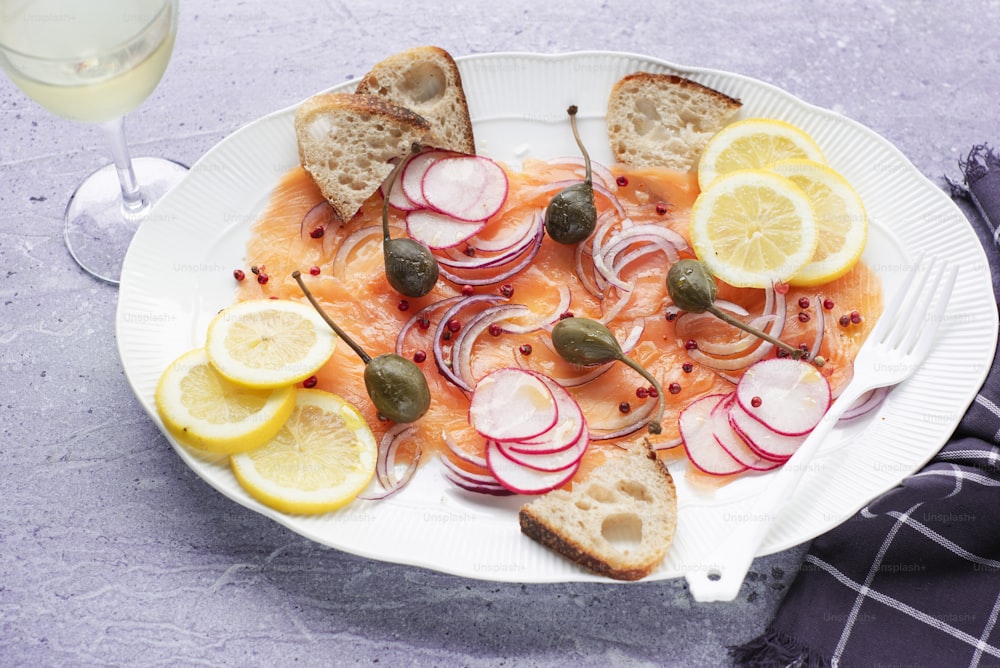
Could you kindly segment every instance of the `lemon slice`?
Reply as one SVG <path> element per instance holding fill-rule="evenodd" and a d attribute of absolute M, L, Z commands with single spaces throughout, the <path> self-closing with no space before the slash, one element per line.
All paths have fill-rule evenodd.
<path fill-rule="evenodd" d="M 718 278 L 736 287 L 766 287 L 777 281 L 786 282 L 800 271 L 813 257 L 817 244 L 817 228 L 811 203 L 803 191 L 790 180 L 766 170 L 742 170 L 722 176 L 698 196 L 691 210 L 690 234 L 692 246 L 698 256 Z"/>
<path fill-rule="evenodd" d="M 215 453 L 230 454 L 258 447 L 275 436 L 295 406 L 295 390 L 291 387 L 272 389 L 253 389 L 235 384 L 220 375 L 211 364 L 204 349 L 196 349 L 182 355 L 169 365 L 159 379 L 155 394 L 155 401 L 158 412 L 167 429 L 179 440 L 194 447 Z"/>
<path fill-rule="evenodd" d="M 700 157 L 698 167 L 698 178 L 701 189 L 705 190 L 721 175 L 742 169 L 761 169 L 781 160 L 792 159 L 807 159 L 821 163 L 825 162 L 824 155 L 816 142 L 802 130 L 786 122 L 768 118 L 749 118 L 729 124 L 717 132 L 708 142 Z"/>
<path fill-rule="evenodd" d="M 769 169 L 791 180 L 804 191 L 811 201 L 816 215 L 818 242 L 813 258 L 788 282 L 798 286 L 815 286 L 837 279 L 851 269 L 860 257 L 867 241 L 868 221 L 863 201 L 847 180 L 828 166 L 807 160 L 786 160 L 774 164 Z"/>
<path fill-rule="evenodd" d="M 270 388 L 293 384 L 310 377 L 329 360 L 335 349 L 337 337 L 310 305 L 290 300 L 252 300 L 238 303 L 222 310 L 209 325 L 206 337 L 206 350 L 212 363 L 222 375 L 234 382 L 256 388 Z"/>
<path fill-rule="evenodd" d="M 274 438 L 258 449 L 231 456 L 231 465 L 236 478 L 249 494 L 266 505 L 287 513 L 318 514 L 336 509 L 353 500 L 369 483 L 374 475 L 378 448 L 374 436 L 358 410 L 337 395 L 318 390 L 299 389 L 296 393 L 296 403 L 294 411 Z"/>

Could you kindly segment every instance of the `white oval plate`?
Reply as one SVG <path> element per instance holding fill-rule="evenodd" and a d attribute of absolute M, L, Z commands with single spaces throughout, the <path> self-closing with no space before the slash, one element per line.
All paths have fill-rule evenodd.
<path fill-rule="evenodd" d="M 979 388 L 992 361 L 997 334 L 997 315 L 985 253 L 961 211 L 888 142 L 870 130 L 835 113 L 811 106 L 766 83 L 725 72 L 682 67 L 638 55 L 604 52 L 559 54 L 491 54 L 458 59 L 481 153 L 517 165 L 523 158 L 572 155 L 578 151 L 565 125 L 565 108 L 577 104 L 583 138 L 595 159 L 611 162 L 604 119 L 608 93 L 618 78 L 638 70 L 681 74 L 744 101 L 740 116 L 768 116 L 786 120 L 808 131 L 825 150 L 829 163 L 855 185 L 871 214 L 872 234 L 864 259 L 878 271 L 890 298 L 908 265 L 923 253 L 947 257 L 961 266 L 956 293 L 946 314 L 939 343 L 924 366 L 907 382 L 895 389 L 879 411 L 838 430 L 811 466 L 794 501 L 770 532 L 759 554 L 766 554 L 802 543 L 842 522 L 868 501 L 919 468 L 944 444 Z M 163 428 L 153 404 L 156 381 L 167 364 L 184 351 L 201 344 L 211 316 L 235 299 L 231 270 L 242 265 L 249 229 L 280 177 L 299 162 L 293 128 L 293 107 L 270 114 L 244 127 L 211 149 L 161 202 L 135 236 L 123 268 L 116 324 L 119 351 L 128 382 L 150 418 Z M 424 567 L 471 578 L 523 582 L 602 581 L 521 535 L 515 512 L 524 499 L 478 499 L 457 491 L 438 475 L 436 461 L 424 466 L 407 489 L 384 502 L 356 502 L 341 511 L 317 517 L 289 516 L 264 507 L 241 490 L 224 458 L 207 458 L 182 447 L 167 435 L 176 452 L 199 476 L 228 497 L 319 543 L 366 557 Z M 679 494 L 679 527 L 670 554 L 650 579 L 672 578 L 697 565 L 693 557 L 726 534 L 733 523 L 761 520 L 747 515 L 747 500 L 767 483 L 767 475 L 746 476 L 715 492 L 700 491 L 685 483 L 684 463 L 672 465 Z"/>

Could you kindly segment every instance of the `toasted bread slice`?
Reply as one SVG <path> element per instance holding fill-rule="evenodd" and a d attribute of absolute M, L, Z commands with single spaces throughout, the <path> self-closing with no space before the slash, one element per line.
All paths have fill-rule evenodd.
<path fill-rule="evenodd" d="M 581 482 L 575 484 L 571 490 L 554 490 L 523 506 L 519 513 L 521 531 L 533 539 L 594 572 L 617 580 L 637 580 L 649 575 L 667 554 L 676 529 L 677 501 L 673 479 L 668 469 L 646 445 L 639 443 L 596 468 Z"/>
<path fill-rule="evenodd" d="M 393 168 L 392 161 L 408 156 L 413 144 L 424 142 L 430 128 L 428 122 L 419 115 L 382 97 L 347 93 L 324 93 L 309 98 L 296 110 L 295 127 L 301 164 L 310 174 L 339 217 L 345 221 L 350 220 L 390 174 Z"/>
<path fill-rule="evenodd" d="M 433 46 L 421 46 L 402 51 L 379 62 L 362 78 L 357 87 L 357 93 L 380 95 L 424 117 L 431 124 L 431 133 L 427 141 L 431 147 L 469 154 L 475 154 L 475 142 L 466 98 L 459 70 L 451 55 L 443 49 Z"/>
<path fill-rule="evenodd" d="M 607 123 L 613 155 L 618 162 L 635 167 L 655 166 L 679 170 L 688 170 L 693 167 L 710 137 L 727 123 L 741 107 L 741 102 L 715 90 L 677 75 L 638 72 L 620 79 L 610 93 L 607 115 Z"/>

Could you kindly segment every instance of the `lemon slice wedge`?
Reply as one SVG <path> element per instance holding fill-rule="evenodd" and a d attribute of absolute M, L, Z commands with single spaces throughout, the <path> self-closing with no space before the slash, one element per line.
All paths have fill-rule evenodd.
<path fill-rule="evenodd" d="M 698 177 L 700 188 L 705 191 L 721 175 L 735 171 L 749 169 L 760 169 L 782 160 L 793 159 L 804 159 L 825 163 L 823 152 L 815 141 L 802 130 L 787 122 L 769 118 L 749 118 L 729 124 L 712 136 L 699 158 Z"/>
<path fill-rule="evenodd" d="M 813 258 L 788 282 L 797 286 L 815 286 L 837 279 L 849 271 L 859 259 L 866 244 L 868 229 L 868 220 L 863 201 L 847 180 L 828 166 L 804 159 L 781 161 L 770 166 L 770 170 L 791 180 L 804 191 L 812 203 L 816 215 L 818 242 Z"/>
<path fill-rule="evenodd" d="M 312 307 L 296 300 L 246 300 L 224 309 L 209 324 L 206 337 L 206 351 L 212 363 L 222 375 L 234 382 L 256 388 L 272 388 L 297 383 L 311 376 L 330 359 L 335 349 L 337 338 Z"/>
<path fill-rule="evenodd" d="M 373 434 L 358 410 L 340 397 L 326 391 L 298 389 L 294 410 L 279 432 L 267 443 L 255 450 L 234 455 L 230 459 L 232 469 L 238 481 L 249 494 L 266 505 L 283 512 L 307 514 L 317 514 L 334 510 L 353 500 L 370 482 L 374 476 L 377 454 L 377 445 Z"/>
<path fill-rule="evenodd" d="M 215 453 L 230 454 L 258 447 L 275 436 L 295 406 L 295 390 L 291 387 L 272 389 L 253 389 L 235 384 L 220 375 L 211 364 L 204 349 L 196 349 L 182 355 L 169 365 L 158 381 L 154 399 L 158 413 L 169 432 L 182 442 L 199 449 Z"/>
<path fill-rule="evenodd" d="M 762 288 L 779 281 L 786 282 L 800 271 L 812 258 L 815 252 L 818 234 L 813 208 L 806 194 L 792 181 L 767 170 L 741 170 L 719 177 L 710 188 L 700 194 L 692 207 L 690 229 L 691 243 L 697 255 L 717 277 L 733 286 Z"/>

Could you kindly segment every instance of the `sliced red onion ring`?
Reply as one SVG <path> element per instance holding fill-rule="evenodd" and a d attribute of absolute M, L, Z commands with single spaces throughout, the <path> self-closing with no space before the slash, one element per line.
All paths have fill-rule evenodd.
<path fill-rule="evenodd" d="M 582 285 L 587 292 L 596 298 L 600 300 L 604 298 L 603 292 L 598 286 L 593 276 L 593 272 L 584 271 L 584 256 L 590 257 L 590 264 L 593 266 L 592 251 L 585 242 L 577 245 L 574 254 L 574 266 L 575 272 Z"/>
<path fill-rule="evenodd" d="M 504 327 L 505 330 L 512 333 L 523 334 L 530 333 L 551 325 L 558 321 L 561 316 L 569 311 L 571 303 L 571 291 L 567 285 L 559 285 L 556 287 L 560 296 L 560 300 L 552 312 L 538 319 L 532 323 L 524 325 L 518 325 L 510 324 Z"/>
<path fill-rule="evenodd" d="M 334 210 L 331 204 L 325 200 L 313 206 L 304 216 L 300 224 L 300 236 L 304 239 L 311 236 L 312 232 L 317 228 L 322 228 L 325 234 L 326 229 L 335 216 Z"/>
<path fill-rule="evenodd" d="M 472 392 L 473 386 L 452 369 L 453 360 L 446 360 L 443 340 L 449 321 L 465 309 L 478 304 L 494 304 L 504 299 L 498 295 L 473 295 L 469 297 L 463 296 L 446 310 L 436 328 L 434 336 L 433 352 L 436 364 L 443 375 L 454 384 L 461 389 Z"/>
<path fill-rule="evenodd" d="M 505 215 L 505 224 L 506 234 L 492 239 L 486 239 L 476 236 L 469 240 L 469 245 L 478 251 L 489 253 L 509 250 L 519 243 L 531 238 L 537 224 L 541 224 L 542 214 L 536 210 L 528 210 L 515 227 L 509 224 L 508 216 Z"/>
<path fill-rule="evenodd" d="M 418 448 L 407 468 L 399 478 L 396 474 L 395 469 L 396 464 L 395 460 L 400 444 L 417 428 L 410 424 L 397 424 L 390 428 L 383 436 L 379 444 L 375 473 L 382 490 L 378 492 L 362 494 L 357 497 L 366 500 L 379 500 L 387 498 L 401 490 L 412 478 L 418 466 L 422 451 Z"/>
<path fill-rule="evenodd" d="M 472 351 L 478 337 L 491 326 L 498 323 L 530 313 L 529 307 L 519 304 L 500 304 L 488 308 L 476 315 L 463 325 L 453 345 L 451 359 L 451 364 L 453 372 L 466 383 L 469 388 L 473 387 L 476 381 L 472 371 Z"/>
<path fill-rule="evenodd" d="M 652 252 L 659 251 L 664 253 L 670 263 L 679 260 L 679 251 L 686 249 L 687 244 L 683 237 L 674 231 L 652 223 L 639 225 L 630 225 L 619 230 L 606 240 L 595 240 L 595 249 L 600 242 L 600 255 L 595 255 L 595 266 L 609 283 L 624 290 L 620 273 L 624 267 L 639 258 Z M 628 250 L 635 244 L 646 244 L 638 249 Z"/>
<path fill-rule="evenodd" d="M 492 285 L 506 280 L 522 271 L 531 264 L 541 248 L 545 230 L 541 230 L 532 240 L 531 244 L 522 258 L 518 261 L 490 276 L 480 277 L 463 277 L 442 266 L 439 270 L 441 276 L 457 285 L 471 285 L 475 286 Z"/>
<path fill-rule="evenodd" d="M 480 482 L 469 480 L 467 476 L 461 476 L 455 473 L 450 469 L 445 469 L 442 474 L 449 482 L 466 491 L 482 494 L 497 496 L 510 496 L 515 493 L 507 489 L 498 483 L 486 481 Z"/>
<path fill-rule="evenodd" d="M 683 444 L 683 438 L 679 437 L 660 442 L 651 443 L 651 446 L 654 451 L 661 451 L 675 448 Z"/>
<path fill-rule="evenodd" d="M 615 186 L 616 180 L 612 172 L 607 166 L 592 159 L 591 164 L 592 174 L 596 181 L 598 180 L 607 188 L 611 188 Z M 580 175 L 582 180 L 585 176 L 585 162 L 582 156 L 561 156 L 546 160 L 549 165 L 561 165 L 566 164 L 575 166 L 581 168 Z"/>
<path fill-rule="evenodd" d="M 867 392 L 860 397 L 841 417 L 841 421 L 847 421 L 856 419 L 869 413 L 882 404 L 889 392 L 890 388 L 886 387 L 882 387 Z"/>
<path fill-rule="evenodd" d="M 635 281 L 628 283 L 628 289 L 622 290 L 617 290 L 620 294 L 619 298 L 612 307 L 606 310 L 602 315 L 600 322 L 606 325 L 614 320 L 621 312 L 629 302 L 634 293 Z"/>
<path fill-rule="evenodd" d="M 381 235 L 383 231 L 381 226 L 373 225 L 361 228 L 353 232 L 344 239 L 339 246 L 334 257 L 333 264 L 335 268 L 344 266 L 346 259 L 361 242 L 369 237 L 377 234 Z"/>
<path fill-rule="evenodd" d="M 487 462 L 485 457 L 471 455 L 460 448 L 448 432 L 442 431 L 442 439 L 451 454 L 461 461 L 484 470 L 488 470 Z"/>
<path fill-rule="evenodd" d="M 408 319 L 401 328 L 398 333 L 395 345 L 395 354 L 402 354 L 405 340 L 412 328 L 417 325 L 421 318 L 427 317 L 439 310 L 446 308 L 465 298 L 463 295 L 457 295 L 430 304 L 421 309 Z"/>
<path fill-rule="evenodd" d="M 741 356 L 720 358 L 707 353 L 697 348 L 689 351 L 689 356 L 696 361 L 708 367 L 719 370 L 730 371 L 744 368 L 765 357 L 775 347 L 771 342 L 762 341 L 747 354 Z M 779 339 L 785 324 L 785 294 L 772 288 L 766 288 L 765 316 L 770 314 L 776 317 L 768 334 Z M 767 313 L 768 306 L 774 308 L 771 312 Z"/>
<path fill-rule="evenodd" d="M 602 423 L 589 422 L 591 439 L 596 441 L 603 440 L 609 440 L 632 434 L 646 426 L 652 418 L 657 406 L 657 401 L 647 401 L 638 409 L 630 411 L 624 418 Z"/>
<path fill-rule="evenodd" d="M 471 238 L 468 246 L 474 249 L 473 256 L 458 250 L 447 250 L 437 255 L 437 262 L 441 265 L 458 269 L 477 269 L 497 267 L 507 264 L 515 260 L 534 244 L 538 243 L 538 237 L 543 231 L 543 218 L 541 212 L 535 212 L 529 219 L 530 225 L 523 237 L 517 240 L 513 245 L 497 254 L 481 254 L 482 249 L 473 245 Z"/>
<path fill-rule="evenodd" d="M 709 355 L 726 356 L 740 355 L 761 342 L 759 338 L 749 333 L 742 332 L 737 340 L 725 343 L 710 341 L 698 341 L 698 349 Z M 748 324 L 759 329 L 763 330 L 777 319 L 777 315 L 763 315 L 750 320 Z M 688 313 L 678 322 L 684 325 L 688 325 L 693 321 L 705 320 L 710 321 L 715 320 L 715 316 L 708 313 L 700 313 L 696 314 Z M 684 338 L 682 326 L 679 335 Z"/>

